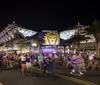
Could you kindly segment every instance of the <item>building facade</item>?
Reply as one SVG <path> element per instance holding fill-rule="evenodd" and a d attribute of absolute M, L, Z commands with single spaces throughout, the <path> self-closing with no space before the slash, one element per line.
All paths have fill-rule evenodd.
<path fill-rule="evenodd" d="M 7 27 L 5 27 L 5 28 L 0 34 L 0 51 L 13 52 L 13 51 L 22 52 L 29 52 L 31 50 L 31 46 L 33 39 L 33 37 L 38 33 L 35 31 L 33 31 L 25 28 L 14 23 L 10 24 L 9 23 Z"/>

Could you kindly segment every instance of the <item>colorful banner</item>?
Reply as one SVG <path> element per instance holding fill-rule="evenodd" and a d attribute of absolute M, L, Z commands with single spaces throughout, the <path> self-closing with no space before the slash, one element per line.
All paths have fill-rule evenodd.
<path fill-rule="evenodd" d="M 45 30 L 46 31 L 42 31 L 40 34 L 41 40 L 41 45 L 59 45 L 60 44 L 60 40 L 59 33 L 57 31 L 53 31 Z"/>

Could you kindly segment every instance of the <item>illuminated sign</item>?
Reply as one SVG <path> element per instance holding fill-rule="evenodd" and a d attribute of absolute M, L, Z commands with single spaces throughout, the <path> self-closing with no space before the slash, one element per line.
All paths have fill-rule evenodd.
<path fill-rule="evenodd" d="M 44 31 L 46 32 L 43 31 L 40 36 L 41 36 L 42 40 L 42 44 L 45 45 L 59 45 L 60 43 L 59 33 L 56 31 L 46 31 L 48 32 Z"/>
<path fill-rule="evenodd" d="M 48 53 L 56 53 L 56 49 L 54 48 L 46 48 L 42 49 L 43 53 L 47 52 Z"/>

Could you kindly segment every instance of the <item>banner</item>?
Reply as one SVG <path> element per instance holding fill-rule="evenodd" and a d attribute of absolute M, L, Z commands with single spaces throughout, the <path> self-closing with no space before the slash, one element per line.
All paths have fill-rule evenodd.
<path fill-rule="evenodd" d="M 59 45 L 60 44 L 60 40 L 59 33 L 57 31 L 45 30 L 40 33 L 41 41 L 41 45 Z"/>

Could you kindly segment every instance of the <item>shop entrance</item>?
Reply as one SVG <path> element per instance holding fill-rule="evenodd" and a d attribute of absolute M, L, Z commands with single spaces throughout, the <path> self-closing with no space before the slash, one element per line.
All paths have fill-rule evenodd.
<path fill-rule="evenodd" d="M 41 51 L 44 55 L 53 54 L 58 54 L 56 55 L 61 56 L 63 53 L 65 56 L 65 46 L 57 45 L 56 46 L 50 45 L 41 45 Z"/>

